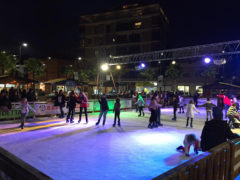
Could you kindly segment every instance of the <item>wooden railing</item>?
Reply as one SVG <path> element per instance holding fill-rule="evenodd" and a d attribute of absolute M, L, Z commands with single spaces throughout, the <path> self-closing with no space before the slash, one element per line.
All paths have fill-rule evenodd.
<path fill-rule="evenodd" d="M 234 180 L 240 173 L 240 139 L 235 139 L 235 140 L 221 144 L 198 156 L 170 170 L 153 179 L 155 180 Z"/>
<path fill-rule="evenodd" d="M 28 164 L 12 154 L 2 148 L 0 148 L 0 180 L 49 180 L 53 179 Z"/>

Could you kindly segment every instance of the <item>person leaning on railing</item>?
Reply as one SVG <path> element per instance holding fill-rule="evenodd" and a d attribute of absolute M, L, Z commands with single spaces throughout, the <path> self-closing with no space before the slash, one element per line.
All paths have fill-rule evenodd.
<path fill-rule="evenodd" d="M 239 138 L 239 136 L 231 131 L 231 130 L 227 122 L 225 121 L 223 121 L 223 116 L 222 109 L 218 107 L 214 107 L 212 112 L 213 118 L 213 120 L 207 121 L 206 120 L 205 125 L 202 131 L 201 138 L 201 145 L 202 151 L 207 151 L 212 148 L 228 140 L 232 139 Z"/>

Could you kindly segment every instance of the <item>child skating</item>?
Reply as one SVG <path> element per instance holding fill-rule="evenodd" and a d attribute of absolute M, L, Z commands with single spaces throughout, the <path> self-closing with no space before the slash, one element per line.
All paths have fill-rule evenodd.
<path fill-rule="evenodd" d="M 184 146 L 180 146 L 176 148 L 177 151 L 185 153 L 186 156 L 189 156 L 190 147 L 193 146 L 194 146 L 194 151 L 197 155 L 198 153 L 198 152 L 200 149 L 200 145 L 199 141 L 200 143 L 199 139 L 196 138 L 195 134 L 186 134 L 183 142 Z"/>
<path fill-rule="evenodd" d="M 217 106 L 213 104 L 210 100 L 210 98 L 207 98 L 207 100 L 205 104 L 201 105 L 201 107 L 206 107 L 206 121 L 211 120 L 212 120 L 212 108 Z"/>
<path fill-rule="evenodd" d="M 21 109 L 21 121 L 20 128 L 23 129 L 24 127 L 24 123 L 26 119 L 27 115 L 28 117 L 29 109 L 34 112 L 34 116 L 36 112 L 29 104 L 27 98 L 23 98 L 21 104 L 15 107 L 17 109 Z"/>
<path fill-rule="evenodd" d="M 190 100 L 189 103 L 186 108 L 186 116 L 187 118 L 186 127 L 188 127 L 189 121 L 189 119 L 191 119 L 190 126 L 192 129 L 193 125 L 192 124 L 194 116 L 194 110 L 199 113 L 194 104 L 194 101 L 192 100 Z"/>
<path fill-rule="evenodd" d="M 113 110 L 115 114 L 114 118 L 114 122 L 113 127 L 115 127 L 117 118 L 118 118 L 118 126 L 120 126 L 120 106 L 121 108 L 120 100 L 121 99 L 117 98 L 115 104 L 114 105 L 114 109 Z"/>

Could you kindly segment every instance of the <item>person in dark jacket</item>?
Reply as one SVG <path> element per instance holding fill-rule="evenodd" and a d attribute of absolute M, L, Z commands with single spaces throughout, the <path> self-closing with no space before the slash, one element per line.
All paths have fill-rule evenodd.
<path fill-rule="evenodd" d="M 8 98 L 7 95 L 6 91 L 4 90 L 2 90 L 0 94 L 0 109 L 5 112 L 9 112 L 11 109 L 11 103 Z"/>
<path fill-rule="evenodd" d="M 66 120 L 67 124 L 69 121 L 70 118 L 70 123 L 74 123 L 74 119 L 75 111 L 77 100 L 77 96 L 75 92 L 76 91 L 71 91 L 68 104 L 68 110 L 69 108 L 68 114 Z"/>
<path fill-rule="evenodd" d="M 99 125 L 102 115 L 103 115 L 103 125 L 105 125 L 106 117 L 107 113 L 109 109 L 107 99 L 105 94 L 103 94 L 101 98 L 101 99 L 98 100 L 100 104 L 100 112 L 98 120 L 96 124 L 97 125 Z"/>
<path fill-rule="evenodd" d="M 205 125 L 202 131 L 201 138 L 201 145 L 202 151 L 207 151 L 212 148 L 222 143 L 227 141 L 229 139 L 239 138 L 239 136 L 238 135 L 233 133 L 227 123 L 227 122 L 222 120 L 223 118 L 223 116 L 222 109 L 218 107 L 214 107 L 212 112 L 213 118 L 213 120 L 207 121 L 206 120 Z"/>
<path fill-rule="evenodd" d="M 57 106 L 59 106 L 60 111 L 60 115 L 59 118 L 64 118 L 64 114 L 63 107 L 65 107 L 65 97 L 61 89 L 56 97 L 55 102 L 56 107 Z"/>
<path fill-rule="evenodd" d="M 179 100 L 178 95 L 174 95 L 173 98 L 173 114 L 175 116 L 171 119 L 174 120 L 176 121 L 177 120 L 176 113 L 176 112 L 178 108 Z"/>
<path fill-rule="evenodd" d="M 36 101 L 36 97 L 35 93 L 33 89 L 29 89 L 29 92 L 27 94 L 27 98 L 28 102 L 32 102 Z"/>
<path fill-rule="evenodd" d="M 113 127 L 115 127 L 116 123 L 116 119 L 118 118 L 118 126 L 120 126 L 120 106 L 121 108 L 120 99 L 118 98 L 116 98 L 116 102 L 115 102 L 113 111 L 115 112 L 114 121 Z"/>

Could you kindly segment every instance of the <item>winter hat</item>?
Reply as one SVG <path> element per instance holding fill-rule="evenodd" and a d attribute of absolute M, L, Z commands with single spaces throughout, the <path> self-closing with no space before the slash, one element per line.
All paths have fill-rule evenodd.
<path fill-rule="evenodd" d="M 222 109 L 218 107 L 214 107 L 212 110 L 212 114 L 214 119 L 222 119 L 223 117 Z"/>

